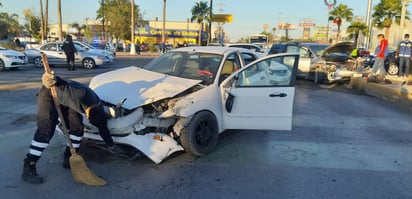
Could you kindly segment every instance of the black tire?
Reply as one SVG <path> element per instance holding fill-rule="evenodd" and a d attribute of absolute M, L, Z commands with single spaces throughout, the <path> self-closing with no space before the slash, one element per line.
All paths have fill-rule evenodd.
<path fill-rule="evenodd" d="M 202 156 L 207 154 L 214 150 L 217 144 L 218 140 L 218 129 L 217 122 L 215 117 L 212 113 L 205 111 L 196 114 L 191 120 L 187 126 L 183 128 L 181 132 L 180 141 L 185 150 L 190 153 L 197 156 Z"/>
<path fill-rule="evenodd" d="M 85 58 L 84 60 L 83 58 L 82 64 L 85 68 L 90 69 L 92 69 L 96 67 L 95 61 L 91 58 Z"/>
<path fill-rule="evenodd" d="M 6 69 L 5 65 L 3 60 L 0 59 L 0 72 L 7 70 Z"/>
<path fill-rule="evenodd" d="M 33 61 L 34 62 L 34 66 L 38 68 L 43 68 L 43 62 L 41 57 L 35 57 Z"/>
<path fill-rule="evenodd" d="M 399 71 L 399 70 L 398 66 L 394 63 L 390 63 L 388 67 L 387 72 L 389 75 L 397 75 Z"/>
<path fill-rule="evenodd" d="M 316 70 L 314 76 L 314 82 L 317 84 L 325 84 L 326 74 L 323 72 Z"/>

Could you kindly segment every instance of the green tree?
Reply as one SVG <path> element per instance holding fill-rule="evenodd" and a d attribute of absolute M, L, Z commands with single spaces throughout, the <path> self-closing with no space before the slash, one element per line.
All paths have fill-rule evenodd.
<path fill-rule="evenodd" d="M 33 13 L 33 11 L 29 9 L 24 9 L 23 12 L 25 18 L 25 22 L 24 27 L 30 34 L 32 36 L 36 39 L 40 39 L 41 37 L 41 20 L 39 16 L 35 16 Z"/>
<path fill-rule="evenodd" d="M 400 24 L 400 18 L 402 9 L 402 5 L 401 0 L 381 0 L 378 4 L 374 6 L 374 11 L 372 15 L 372 24 L 377 27 L 381 29 L 385 28 L 385 36 L 388 37 L 392 23 L 393 23 L 394 20 L 396 24 Z M 406 17 L 408 19 L 409 12 L 407 12 Z"/>
<path fill-rule="evenodd" d="M 1 14 L 0 12 L 0 38 L 3 39 L 10 39 L 10 38 L 18 35 L 21 33 L 21 29 L 18 20 L 18 15 L 16 14 L 10 14 L 6 12 L 2 12 Z"/>
<path fill-rule="evenodd" d="M 105 0 L 104 2 L 97 11 L 97 20 L 104 20 L 105 27 L 107 31 L 111 34 L 113 38 L 120 39 L 127 39 L 134 40 L 130 38 L 131 34 L 131 30 L 130 26 L 131 22 L 131 0 Z M 142 16 L 140 13 L 139 5 L 135 5 L 134 12 L 135 12 L 134 16 L 136 17 L 135 22 L 142 23 Z"/>
<path fill-rule="evenodd" d="M 353 18 L 353 13 L 352 9 L 348 7 L 349 6 L 343 4 L 339 4 L 339 5 L 334 7 L 332 11 L 330 11 L 329 20 L 336 22 L 338 30 L 337 31 L 337 40 L 339 40 L 340 35 L 341 27 L 343 20 L 347 20 L 347 21 L 351 22 Z"/>
<path fill-rule="evenodd" d="M 364 35 L 368 34 L 369 30 L 367 25 L 365 23 L 358 21 L 354 21 L 349 25 L 347 29 L 347 33 L 349 33 L 349 37 L 355 39 L 354 42 L 356 46 L 358 42 L 358 40 L 359 34 L 364 34 Z"/>
<path fill-rule="evenodd" d="M 209 21 L 210 19 L 210 7 L 209 7 L 207 2 L 205 1 L 198 1 L 194 6 L 191 10 L 192 13 L 191 22 L 195 22 L 196 21 L 199 25 L 199 37 L 198 41 L 199 45 L 201 45 L 202 39 L 202 31 L 203 23 L 205 20 Z"/>

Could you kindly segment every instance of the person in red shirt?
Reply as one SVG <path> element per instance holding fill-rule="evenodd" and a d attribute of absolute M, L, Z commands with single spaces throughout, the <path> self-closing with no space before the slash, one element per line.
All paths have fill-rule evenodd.
<path fill-rule="evenodd" d="M 376 74 L 377 76 L 377 71 L 380 70 L 380 76 L 381 74 L 382 78 L 385 78 L 386 74 L 385 66 L 384 65 L 384 61 L 388 53 L 388 40 L 386 40 L 383 34 L 378 34 L 378 39 L 380 42 L 378 46 L 376 47 L 375 52 L 376 59 L 375 60 L 371 74 L 375 76 Z"/>

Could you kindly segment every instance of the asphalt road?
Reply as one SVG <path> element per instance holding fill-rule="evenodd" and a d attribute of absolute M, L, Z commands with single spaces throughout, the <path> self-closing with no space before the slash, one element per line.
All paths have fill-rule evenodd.
<path fill-rule="evenodd" d="M 195 157 L 185 153 L 176 153 L 158 166 L 145 157 L 132 160 L 121 157 L 115 157 L 88 144 L 83 149 L 83 155 L 90 169 L 108 181 L 109 185 L 102 187 L 90 187 L 74 182 L 69 171 L 61 168 L 62 154 L 65 146 L 63 136 L 56 135 L 38 165 L 38 171 L 46 180 L 45 184 L 35 185 L 24 183 L 20 178 L 23 160 L 35 130 L 35 104 L 36 82 L 18 90 L 0 90 L 0 190 L 3 198 L 172 198 L 325 198 L 412 198 L 412 134 L 412 117 L 411 113 L 384 101 L 355 93 L 344 85 L 318 86 L 303 80 L 298 82 L 296 93 L 292 131 L 228 131 L 221 136 L 217 149 L 212 153 L 202 157 Z M 0 72 L 0 82 L 10 79 L 18 83 L 29 81 L 38 82 L 42 71 L 38 69 Z M 79 69 L 73 72 L 60 68 L 55 68 L 56 73 L 87 82 L 87 78 L 100 70 Z M 144 61 L 126 57 L 118 59 L 119 63 L 110 67 L 122 67 L 132 63 Z"/>

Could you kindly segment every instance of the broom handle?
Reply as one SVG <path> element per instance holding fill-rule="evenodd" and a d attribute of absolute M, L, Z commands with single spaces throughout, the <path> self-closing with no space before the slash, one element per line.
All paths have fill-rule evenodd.
<path fill-rule="evenodd" d="M 71 154 L 76 153 L 76 152 L 71 141 L 67 126 L 61 110 L 59 101 L 57 96 L 57 92 L 55 86 L 51 86 L 50 91 L 51 89 L 51 93 L 54 103 L 55 107 L 57 111 L 63 127 L 63 131 L 66 138 L 68 144 L 70 148 Z M 45 72 L 50 73 L 51 73 L 50 67 L 45 53 L 41 52 L 41 56 L 43 63 L 45 71 Z"/>

